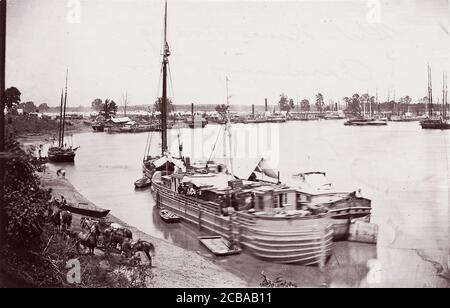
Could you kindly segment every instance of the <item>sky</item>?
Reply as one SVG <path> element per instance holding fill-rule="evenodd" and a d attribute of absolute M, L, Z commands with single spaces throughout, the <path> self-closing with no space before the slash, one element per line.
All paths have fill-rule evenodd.
<path fill-rule="evenodd" d="M 315 93 L 321 92 L 326 100 L 342 101 L 342 97 L 358 93 L 378 94 L 380 100 L 386 99 L 389 92 L 398 98 L 409 94 L 414 100 L 427 94 L 427 63 L 432 67 L 434 97 L 439 97 L 442 89 L 442 72 L 449 69 L 449 5 L 447 0 L 354 0 L 230 1 L 168 0 L 168 41 L 172 53 L 170 57 L 171 87 L 169 94 L 176 104 L 217 104 L 226 102 L 226 76 L 229 80 L 230 104 L 240 105 L 263 104 L 266 97 L 271 104 L 277 102 L 282 92 L 297 101 L 306 98 L 313 102 Z M 67 67 L 69 71 L 68 94 L 70 106 L 89 106 L 95 98 L 111 98 L 120 104 L 126 92 L 129 105 L 152 104 L 160 93 L 161 48 L 163 37 L 164 2 L 160 0 L 8 0 L 7 35 L 6 86 L 16 86 L 22 93 L 22 101 L 58 105 Z"/>

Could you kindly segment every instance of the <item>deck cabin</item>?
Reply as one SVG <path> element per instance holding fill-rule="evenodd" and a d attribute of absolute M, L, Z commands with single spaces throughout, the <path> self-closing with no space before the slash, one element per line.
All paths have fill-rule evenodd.
<path fill-rule="evenodd" d="M 205 201 L 217 208 L 219 213 L 226 215 L 230 211 L 225 209 L 232 207 L 235 211 L 243 211 L 264 212 L 268 214 L 278 214 L 284 211 L 290 211 L 299 209 L 297 205 L 297 194 L 295 189 L 284 185 L 267 183 L 236 179 L 230 175 L 223 173 L 206 173 L 200 174 L 196 173 L 192 174 L 188 173 L 177 173 L 169 175 L 165 175 L 161 177 L 161 181 L 164 186 L 174 192 Z"/>

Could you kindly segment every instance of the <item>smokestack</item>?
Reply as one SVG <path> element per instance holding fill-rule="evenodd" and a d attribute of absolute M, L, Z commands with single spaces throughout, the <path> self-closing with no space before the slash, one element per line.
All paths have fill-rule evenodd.
<path fill-rule="evenodd" d="M 338 111 L 338 103 L 335 103 L 335 111 Z"/>
<path fill-rule="evenodd" d="M 252 114 L 253 118 L 255 115 L 255 111 L 254 104 L 252 104 Z"/>
<path fill-rule="evenodd" d="M 193 117 L 194 113 L 194 103 L 192 103 L 191 106 L 191 114 Z"/>
<path fill-rule="evenodd" d="M 267 112 L 268 111 L 268 107 L 267 98 L 265 98 L 265 111 Z"/>

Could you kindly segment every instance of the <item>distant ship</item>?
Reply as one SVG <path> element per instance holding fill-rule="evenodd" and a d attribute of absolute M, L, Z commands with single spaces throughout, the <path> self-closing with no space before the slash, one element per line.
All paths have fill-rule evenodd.
<path fill-rule="evenodd" d="M 58 146 L 53 146 L 49 148 L 47 153 L 49 161 L 58 163 L 63 162 L 74 162 L 75 158 L 75 151 L 79 148 L 72 148 L 72 146 L 67 146 L 64 139 L 65 134 L 65 130 L 67 98 L 67 89 L 68 71 L 66 71 L 66 77 L 65 94 L 61 93 L 60 114 L 59 120 L 60 119 L 58 135 Z"/>
<path fill-rule="evenodd" d="M 428 98 L 429 106 L 428 110 L 429 114 L 429 118 L 425 119 L 420 122 L 422 129 L 450 129 L 450 124 L 447 119 L 446 115 L 447 107 L 447 76 L 444 72 L 443 79 L 443 105 L 442 116 L 438 117 L 434 116 L 433 111 L 432 83 L 431 76 L 431 69 L 428 65 Z"/>

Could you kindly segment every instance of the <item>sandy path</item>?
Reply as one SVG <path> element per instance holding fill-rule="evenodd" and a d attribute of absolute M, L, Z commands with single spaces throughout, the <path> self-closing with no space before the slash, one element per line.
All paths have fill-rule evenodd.
<path fill-rule="evenodd" d="M 141 239 L 150 241 L 156 246 L 156 254 L 153 259 L 153 264 L 152 273 L 154 277 L 152 281 L 152 287 L 187 287 L 191 288 L 206 287 L 248 287 L 248 285 L 244 280 L 216 265 L 211 261 L 194 252 L 183 249 L 160 239 L 151 236 L 131 226 L 111 215 L 107 215 L 107 219 L 111 222 L 116 222 L 132 230 L 134 239 Z M 69 181 L 60 177 L 58 178 L 53 172 L 47 171 L 43 173 L 39 173 L 42 187 L 47 188 L 52 188 L 52 195 L 58 199 L 63 195 L 69 203 L 79 204 L 84 202 L 96 206 L 82 195 L 81 195 Z M 74 215 L 73 227 L 76 228 L 79 226 L 80 215 Z"/>

